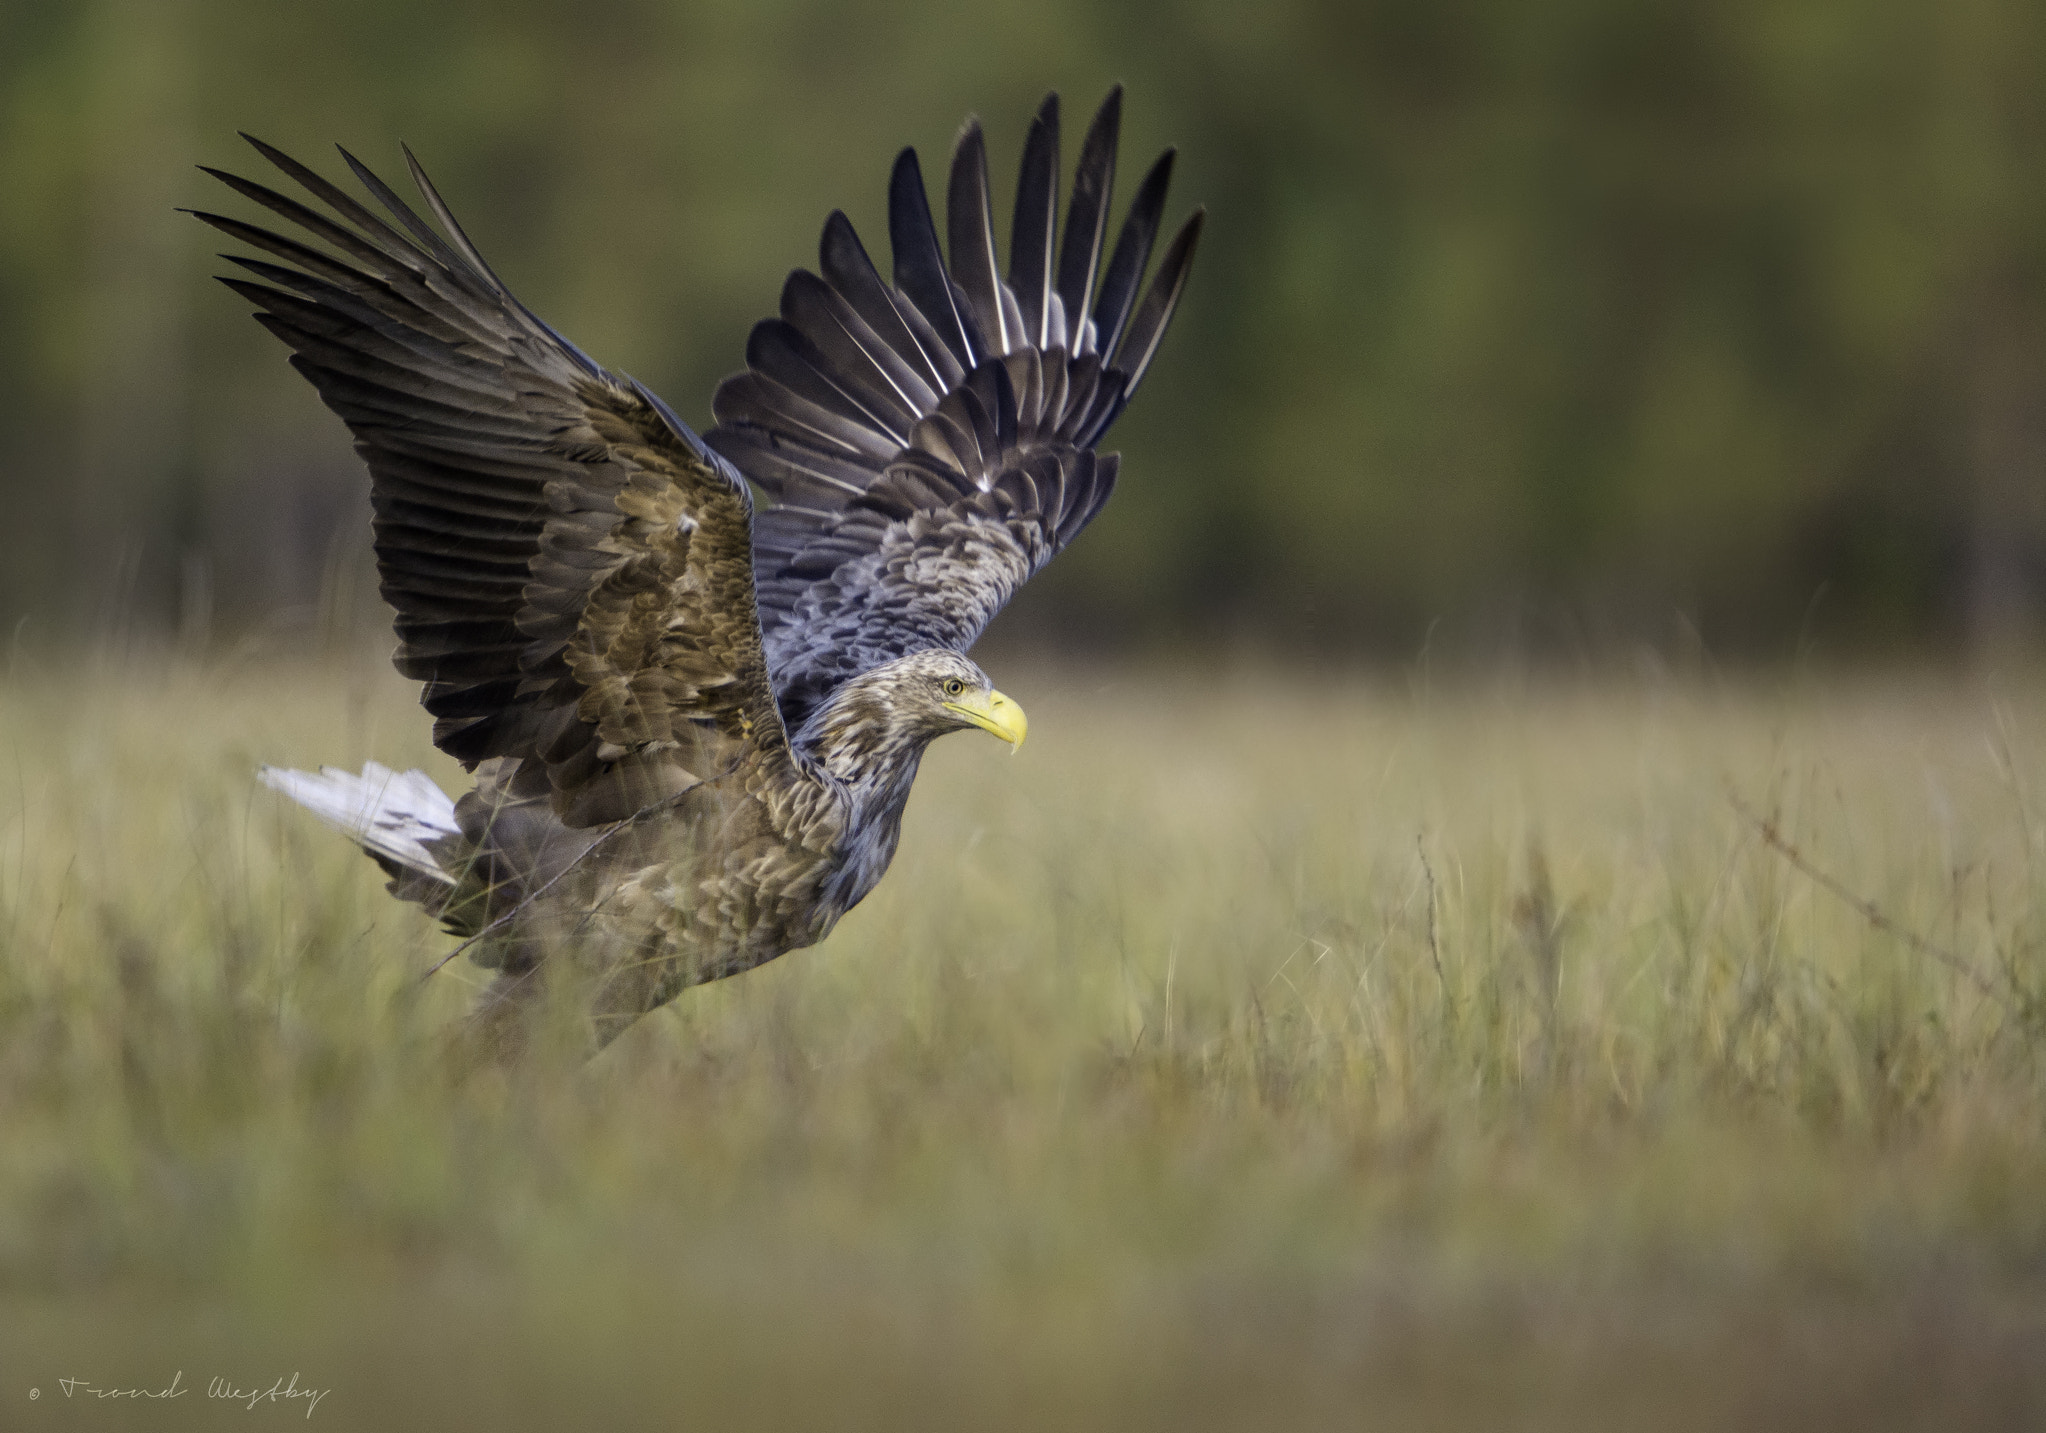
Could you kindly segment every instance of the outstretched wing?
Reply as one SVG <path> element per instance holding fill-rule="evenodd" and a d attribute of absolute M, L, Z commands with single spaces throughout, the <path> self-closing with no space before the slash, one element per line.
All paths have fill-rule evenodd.
<path fill-rule="evenodd" d="M 751 749 L 786 749 L 762 649 L 750 562 L 750 497 L 745 483 L 655 397 L 629 377 L 606 371 L 527 310 L 491 272 L 407 151 L 407 163 L 445 238 L 344 150 L 349 166 L 398 227 L 278 150 L 250 139 L 262 155 L 328 207 L 335 219 L 248 179 L 207 171 L 333 251 L 215 213 L 196 217 L 283 262 L 227 256 L 264 282 L 222 279 L 258 306 L 257 320 L 295 350 L 291 360 L 349 426 L 370 470 L 381 590 L 397 612 L 397 669 L 423 682 L 437 745 L 469 766 L 503 757 L 517 766 L 501 777 L 519 791 L 549 793 L 556 813 L 571 826 L 620 819 L 724 769 Z"/>
<path fill-rule="evenodd" d="M 943 258 L 914 151 L 899 155 L 889 191 L 893 284 L 883 282 L 842 211 L 829 216 L 821 242 L 820 275 L 797 270 L 784 285 L 780 317 L 756 324 L 748 343 L 748 370 L 719 386 L 708 442 L 776 501 L 754 524 L 754 562 L 767 652 L 785 720 L 793 730 L 844 680 L 903 653 L 936 645 L 964 651 L 1019 586 L 1075 536 L 1109 497 L 1118 459 L 1092 451 L 1146 372 L 1182 293 L 1204 216 L 1197 210 L 1171 241 L 1148 289 L 1137 298 L 1164 205 L 1174 154 L 1167 150 L 1144 179 L 1104 268 L 1102 261 L 1120 121 L 1120 88 L 1100 107 L 1083 144 L 1061 242 L 1058 238 L 1059 102 L 1047 97 L 1024 145 L 1006 282 L 998 275 L 983 132 L 970 120 L 955 146 L 948 189 L 949 270 Z"/>

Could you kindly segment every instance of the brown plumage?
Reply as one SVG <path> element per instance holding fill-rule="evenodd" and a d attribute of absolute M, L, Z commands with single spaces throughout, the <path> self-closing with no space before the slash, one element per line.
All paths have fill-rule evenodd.
<path fill-rule="evenodd" d="M 799 271 L 747 346 L 749 370 L 721 386 L 707 443 L 635 380 L 602 368 L 522 306 L 488 268 L 408 152 L 405 157 L 439 232 L 349 155 L 346 162 L 394 224 L 274 148 L 250 142 L 335 217 L 245 179 L 208 171 L 328 248 L 214 214 L 197 217 L 277 259 L 234 258 L 262 282 L 227 278 L 351 430 L 370 471 L 381 588 L 396 612 L 398 670 L 421 681 L 437 744 L 475 772 L 476 786 L 453 803 L 419 773 L 263 770 L 263 778 L 353 836 L 391 874 L 393 892 L 440 915 L 477 961 L 500 972 L 475 1022 L 501 1055 L 517 1051 L 541 971 L 574 971 L 596 1045 L 691 984 L 733 974 L 820 939 L 887 869 L 922 749 L 941 733 L 974 725 L 1020 743 L 1023 715 L 964 655 L 993 613 L 1101 508 L 1117 462 L 1092 450 L 1147 368 L 1182 291 L 1202 216 L 1181 228 L 1139 303 L 1172 155 L 1152 169 L 1104 269 L 1101 264 L 1121 99 L 1114 92 L 1090 128 L 1056 257 L 1057 99 L 1046 100 L 1026 143 L 1008 281 L 998 278 L 979 125 L 962 132 L 949 185 L 951 268 L 944 265 L 913 152 L 903 151 L 890 191 L 895 282 L 883 283 L 842 214 L 826 223 L 819 276 Z M 756 518 L 752 487 L 774 500 Z"/>

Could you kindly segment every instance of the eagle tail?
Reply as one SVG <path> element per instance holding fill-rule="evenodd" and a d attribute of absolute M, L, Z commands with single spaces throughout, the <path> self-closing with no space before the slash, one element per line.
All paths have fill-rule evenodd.
<path fill-rule="evenodd" d="M 434 849 L 447 838 L 460 836 L 452 800 L 422 771 L 395 772 L 375 762 L 366 763 L 360 776 L 328 765 L 316 773 L 267 766 L 259 767 L 258 778 L 267 786 L 286 795 L 356 842 L 393 877 L 393 893 L 438 909 L 458 883 L 457 874 L 448 870 Z"/>

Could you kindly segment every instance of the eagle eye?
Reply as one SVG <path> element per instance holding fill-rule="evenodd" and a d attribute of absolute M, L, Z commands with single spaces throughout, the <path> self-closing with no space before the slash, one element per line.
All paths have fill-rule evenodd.
<path fill-rule="evenodd" d="M 956 697 L 964 693 L 965 686 L 964 682 L 957 678 L 947 680 L 944 684 L 943 689 L 947 696 Z"/>

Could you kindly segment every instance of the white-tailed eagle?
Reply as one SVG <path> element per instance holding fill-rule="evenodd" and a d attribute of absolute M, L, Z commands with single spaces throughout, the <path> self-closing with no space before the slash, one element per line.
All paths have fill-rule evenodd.
<path fill-rule="evenodd" d="M 593 1046 L 693 983 L 728 976 L 822 939 L 887 869 L 922 751 L 935 736 L 973 726 L 1020 744 L 1025 717 L 965 655 L 992 615 L 1097 514 L 1113 489 L 1118 459 L 1094 448 L 1145 375 L 1183 292 L 1203 215 L 1183 224 L 1144 287 L 1173 162 L 1169 150 L 1144 177 L 1112 247 L 1106 245 L 1120 113 L 1118 89 L 1090 124 L 1060 226 L 1058 99 L 1045 100 L 1025 143 L 1005 279 L 999 273 L 982 129 L 969 121 L 955 146 L 947 193 L 946 261 L 913 150 L 897 157 L 888 198 L 893 280 L 883 279 L 842 212 L 825 223 L 818 272 L 796 271 L 711 404 L 717 425 L 701 438 L 640 383 L 598 364 L 520 304 L 484 261 L 410 154 L 405 158 L 438 230 L 344 150 L 376 210 L 266 144 L 249 142 L 328 212 L 236 175 L 208 171 L 315 243 L 214 213 L 197 217 L 270 257 L 229 257 L 255 278 L 227 278 L 351 431 L 370 473 L 381 592 L 396 611 L 397 669 L 422 683 L 437 745 L 474 772 L 475 786 L 453 802 L 421 773 L 263 770 L 263 779 L 348 833 L 391 874 L 393 892 L 436 913 L 497 976 L 474 1021 L 478 1039 L 500 1055 L 518 1052 L 541 972 L 568 969 L 585 982 Z"/>

